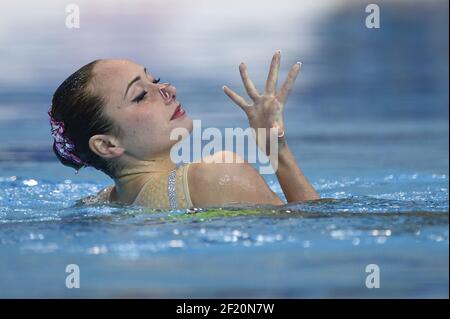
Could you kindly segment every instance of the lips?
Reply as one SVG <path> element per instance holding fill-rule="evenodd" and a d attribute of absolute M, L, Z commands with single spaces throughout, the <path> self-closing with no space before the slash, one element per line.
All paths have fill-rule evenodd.
<path fill-rule="evenodd" d="M 185 114 L 185 110 L 181 107 L 181 104 L 179 104 L 176 108 L 170 119 L 171 120 L 173 120 L 184 115 Z"/>

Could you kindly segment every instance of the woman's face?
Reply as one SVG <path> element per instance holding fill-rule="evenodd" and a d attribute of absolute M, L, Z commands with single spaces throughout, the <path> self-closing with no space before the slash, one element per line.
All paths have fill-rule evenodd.
<path fill-rule="evenodd" d="M 169 150 L 171 146 L 178 141 L 170 139 L 171 131 L 176 128 L 186 128 L 190 133 L 192 129 L 192 121 L 176 99 L 176 91 L 175 87 L 166 83 L 157 83 L 157 77 L 152 75 L 142 66 L 127 60 L 101 60 L 94 68 L 94 77 L 93 82 L 94 88 L 105 100 L 104 112 L 122 130 L 122 136 L 118 137 L 120 144 L 128 154 L 140 160 L 146 160 Z"/>

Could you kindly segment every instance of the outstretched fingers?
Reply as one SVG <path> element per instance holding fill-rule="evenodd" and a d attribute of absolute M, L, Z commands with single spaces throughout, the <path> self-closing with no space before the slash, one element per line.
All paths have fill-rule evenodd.
<path fill-rule="evenodd" d="M 279 67 L 280 65 L 281 51 L 277 50 L 272 59 L 268 76 L 266 83 L 265 92 L 265 94 L 270 95 L 275 95 L 278 76 Z"/>
<path fill-rule="evenodd" d="M 236 104 L 243 109 L 246 114 L 249 114 L 249 111 L 251 107 L 245 100 L 244 98 L 243 98 L 238 94 L 226 86 L 223 86 L 223 89 L 226 95 Z"/>
<path fill-rule="evenodd" d="M 246 65 L 242 61 L 239 66 L 239 69 L 242 80 L 247 93 L 253 101 L 255 101 L 260 98 L 259 92 L 257 90 L 255 86 L 250 78 Z"/>
<path fill-rule="evenodd" d="M 280 103 L 285 104 L 287 100 L 289 94 L 292 88 L 299 73 L 301 66 L 301 64 L 302 63 L 298 62 L 293 65 L 288 73 L 287 77 L 282 86 L 278 94 L 278 99 Z"/>

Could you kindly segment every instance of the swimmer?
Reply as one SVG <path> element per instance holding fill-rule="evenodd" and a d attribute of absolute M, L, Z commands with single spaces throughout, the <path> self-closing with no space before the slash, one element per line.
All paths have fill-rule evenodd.
<path fill-rule="evenodd" d="M 170 139 L 170 132 L 176 128 L 183 128 L 192 133 L 193 121 L 178 100 L 176 88 L 169 83 L 164 83 L 143 66 L 128 60 L 95 60 L 84 66 L 67 78 L 55 91 L 49 112 L 52 134 L 54 138 L 53 151 L 62 164 L 78 170 L 83 167 L 90 166 L 106 173 L 115 183 L 89 198 L 85 202 L 104 203 L 115 203 L 161 209 L 174 209 L 227 206 L 236 204 L 269 205 L 279 206 L 286 203 L 273 192 L 256 169 L 233 152 L 227 151 L 217 152 L 197 162 L 177 166 L 171 159 L 170 150 L 179 141 Z M 276 175 L 288 203 L 319 199 L 319 196 L 300 169 L 288 145 L 284 124 L 284 107 L 300 69 L 300 63 L 293 64 L 282 87 L 277 91 L 277 81 L 280 63 L 281 52 L 277 50 L 272 59 L 264 93 L 258 91 L 250 78 L 245 63 L 240 63 L 239 69 L 245 89 L 252 102 L 248 103 L 245 99 L 226 86 L 223 87 L 224 93 L 246 113 L 251 128 L 276 129 L 278 133 L 278 161 Z M 256 139 L 257 145 L 262 149 L 268 145 L 269 137 L 267 133 L 267 140 Z M 225 157 L 232 157 L 233 163 L 227 163 Z"/>

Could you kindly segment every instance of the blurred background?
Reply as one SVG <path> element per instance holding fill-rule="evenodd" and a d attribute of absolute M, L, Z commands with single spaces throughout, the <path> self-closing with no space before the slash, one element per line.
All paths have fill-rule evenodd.
<path fill-rule="evenodd" d="M 66 1 L 14 1 L 0 3 L 0 297 L 103 297 L 108 296 L 187 297 L 448 297 L 449 62 L 449 21 L 447 0 L 376 0 L 380 10 L 380 29 L 367 29 L 365 8 L 372 0 L 271 1 L 257 0 L 75 1 L 80 11 L 80 28 L 66 28 Z M 248 127 L 244 113 L 227 98 L 221 89 L 224 83 L 244 95 L 237 64 L 244 60 L 257 87 L 263 89 L 272 55 L 276 49 L 282 49 L 280 83 L 293 63 L 303 61 L 302 69 L 286 107 L 286 129 L 289 144 L 304 172 L 323 198 L 332 198 L 316 203 L 295 203 L 278 213 L 214 218 L 166 214 L 150 214 L 137 208 L 105 207 L 73 207 L 77 199 L 94 193 L 112 182 L 104 175 L 88 167 L 77 174 L 57 161 L 51 150 L 52 141 L 47 113 L 55 89 L 68 75 L 92 60 L 102 58 L 127 58 L 146 66 L 151 74 L 177 86 L 177 97 L 193 119 L 202 119 L 202 127 Z M 383 268 L 382 290 L 364 288 L 365 265 L 376 262 Z M 75 261 L 82 267 L 82 289 L 66 290 L 64 266 Z M 265 175 L 270 187 L 280 196 L 284 196 L 274 176 Z"/>
<path fill-rule="evenodd" d="M 407 171 L 423 170 L 438 173 L 448 173 L 448 21 L 448 1 L 379 1 L 381 21 L 380 29 L 368 29 L 365 25 L 367 1 L 213 1 L 76 1 L 80 11 L 80 29 L 65 27 L 67 3 L 63 1 L 11 2 L 2 4 L 0 26 L 0 162 L 54 161 L 46 112 L 54 91 L 65 78 L 84 64 L 99 58 L 128 58 L 146 66 L 151 74 L 176 85 L 180 100 L 193 119 L 202 119 L 202 126 L 229 127 L 248 126 L 243 112 L 228 100 L 220 88 L 226 84 L 244 94 L 238 70 L 238 62 L 245 61 L 257 86 L 263 89 L 271 56 L 276 49 L 282 49 L 281 82 L 290 66 L 297 61 L 303 61 L 303 67 L 286 109 L 288 139 L 306 167 L 314 165 L 314 173 L 331 169 L 399 169 Z M 62 174 L 72 174 L 69 169 Z"/>

